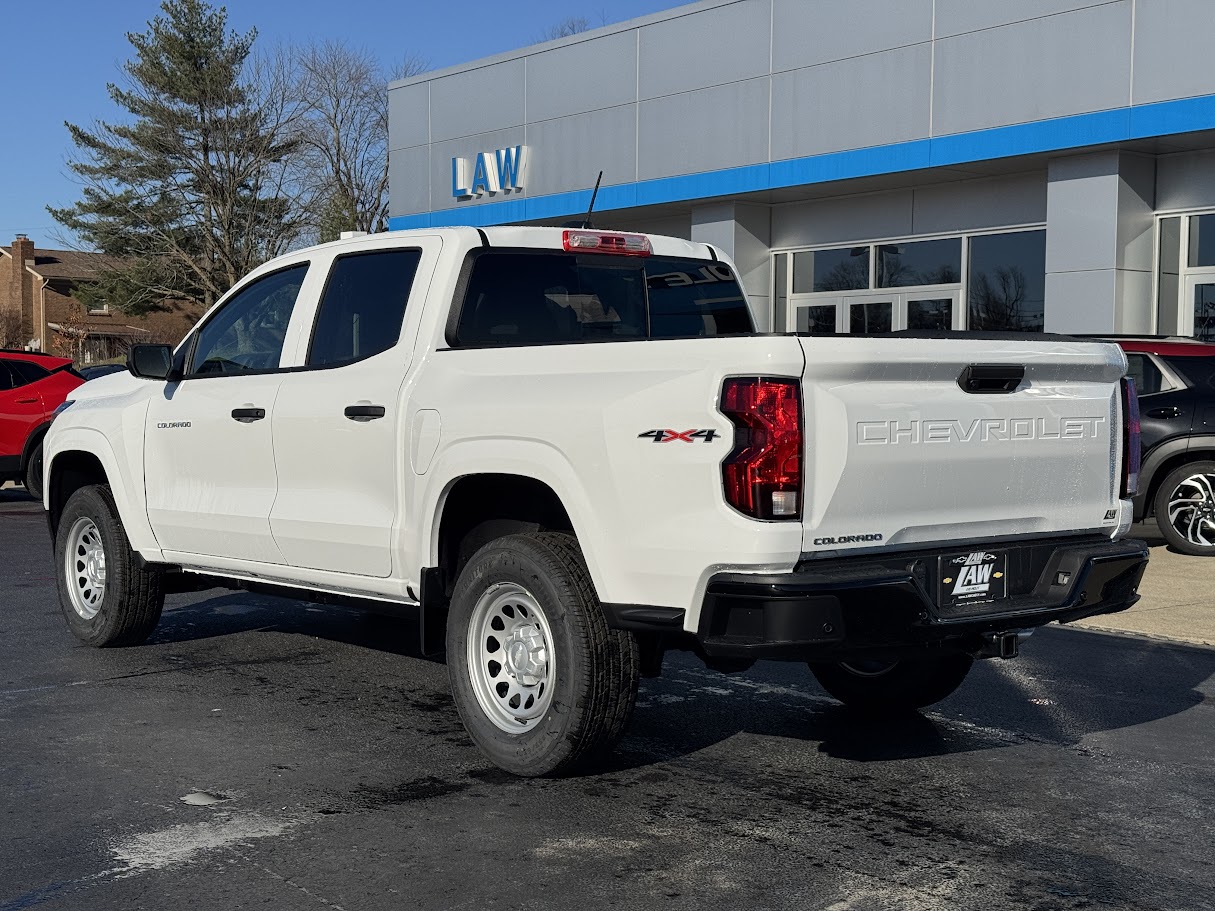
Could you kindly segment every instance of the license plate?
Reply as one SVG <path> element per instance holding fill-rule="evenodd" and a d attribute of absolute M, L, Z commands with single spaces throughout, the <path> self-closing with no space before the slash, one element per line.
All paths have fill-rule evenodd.
<path fill-rule="evenodd" d="M 984 603 L 1004 599 L 1008 593 L 1007 553 L 1000 551 L 975 551 L 966 553 L 948 555 L 941 558 L 939 577 L 939 604 L 945 608 Z"/>

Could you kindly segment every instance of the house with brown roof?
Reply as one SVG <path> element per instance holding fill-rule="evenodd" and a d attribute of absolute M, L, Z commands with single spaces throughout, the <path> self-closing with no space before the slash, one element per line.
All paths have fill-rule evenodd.
<path fill-rule="evenodd" d="M 133 343 L 178 343 L 203 313 L 198 305 L 167 301 L 163 309 L 140 316 L 129 315 L 105 305 L 88 307 L 74 295 L 81 286 L 94 280 L 114 260 L 100 253 L 39 249 L 24 235 L 20 233 L 9 247 L 0 246 L 0 346 L 20 347 L 71 357 L 81 365 L 123 356 Z"/>

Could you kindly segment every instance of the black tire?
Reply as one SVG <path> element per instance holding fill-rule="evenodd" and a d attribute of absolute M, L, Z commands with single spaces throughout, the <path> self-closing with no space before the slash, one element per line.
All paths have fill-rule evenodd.
<path fill-rule="evenodd" d="M 55 540 L 56 570 L 61 609 L 73 634 L 85 644 L 96 647 L 137 645 L 145 641 L 160 620 L 164 598 L 160 575 L 141 568 L 131 548 L 109 488 L 100 484 L 79 489 L 70 497 L 60 517 Z M 96 572 L 98 548 L 101 552 L 100 573 Z"/>
<path fill-rule="evenodd" d="M 910 712 L 939 702 L 955 691 L 967 676 L 974 659 L 964 653 L 924 659 L 901 659 L 887 662 L 811 663 L 810 668 L 819 682 L 828 693 L 849 707 L 868 714 L 888 714 Z"/>
<path fill-rule="evenodd" d="M 38 500 L 43 500 L 43 441 L 39 440 L 29 457 L 26 466 L 23 479 L 24 485 L 29 495 Z"/>
<path fill-rule="evenodd" d="M 577 541 L 570 535 L 542 532 L 504 536 L 481 547 L 463 568 L 455 586 L 447 624 L 447 661 L 454 700 L 465 728 L 481 752 L 501 769 L 525 777 L 564 775 L 610 752 L 624 732 L 635 706 L 641 657 L 633 634 L 608 628 Z M 537 632 L 547 628 L 545 659 L 532 690 L 535 701 L 523 704 L 537 715 L 525 721 L 506 716 L 503 688 L 527 682 L 524 673 L 516 675 L 508 641 L 501 644 L 500 678 L 492 675 L 493 658 L 478 660 L 482 631 L 494 635 L 482 621 L 491 615 L 495 597 L 521 618 L 509 636 L 526 627 L 527 609 L 518 611 L 519 603 L 541 608 L 531 622 Z M 518 603 L 508 601 L 513 592 Z"/>
<path fill-rule="evenodd" d="M 1156 521 L 1162 535 L 1171 547 L 1185 554 L 1197 556 L 1215 556 L 1215 461 L 1196 461 L 1179 466 L 1166 476 L 1156 492 L 1153 505 Z M 1212 542 L 1204 545 L 1203 540 Z"/>

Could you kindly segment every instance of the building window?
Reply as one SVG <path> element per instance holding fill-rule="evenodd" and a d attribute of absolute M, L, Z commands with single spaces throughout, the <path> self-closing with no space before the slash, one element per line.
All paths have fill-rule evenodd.
<path fill-rule="evenodd" d="M 970 239 L 968 287 L 968 326 L 973 330 L 1042 332 L 1044 325 L 1046 231 L 1039 230 L 975 236 Z"/>
<path fill-rule="evenodd" d="M 1156 308 L 1156 331 L 1160 334 L 1189 336 L 1203 340 L 1215 340 L 1215 213 L 1194 213 L 1163 216 L 1157 220 Z"/>
<path fill-rule="evenodd" d="M 870 285 L 870 247 L 862 247 L 796 252 L 793 257 L 793 294 L 869 289 Z"/>
<path fill-rule="evenodd" d="M 1210 267 L 1215 266 L 1215 214 L 1209 214 L 1189 217 L 1189 238 L 1187 264 L 1190 268 L 1199 267 Z"/>
<path fill-rule="evenodd" d="M 1159 219 L 1159 242 L 1157 268 L 1157 323 L 1158 331 L 1177 332 L 1180 321 L 1179 305 L 1180 295 L 1181 217 L 1176 216 Z"/>
<path fill-rule="evenodd" d="M 906 287 L 928 285 L 952 284 L 960 281 L 962 243 L 961 238 L 944 239 L 905 243 L 877 245 L 877 288 Z"/>
<path fill-rule="evenodd" d="M 776 253 L 776 301 L 786 326 L 810 334 L 900 331 L 935 332 L 968 328 L 1001 331 L 1042 331 L 1044 324 L 1045 268 L 1045 229 L 916 240 L 896 240 L 843 247 Z M 779 263 L 790 255 L 793 263 L 787 278 Z"/>

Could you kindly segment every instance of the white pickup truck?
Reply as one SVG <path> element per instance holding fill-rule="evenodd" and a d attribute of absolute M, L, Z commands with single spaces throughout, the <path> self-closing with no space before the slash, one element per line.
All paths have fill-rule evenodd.
<path fill-rule="evenodd" d="M 1012 657 L 1033 627 L 1124 609 L 1135 602 L 1148 551 L 1127 533 L 1138 458 L 1137 402 L 1117 346 L 1045 336 L 956 334 L 811 337 L 757 334 L 732 263 L 713 247 L 665 237 L 557 228 L 495 227 L 385 233 L 301 250 L 262 265 L 216 304 L 179 347 L 136 346 L 127 372 L 85 383 L 58 414 L 45 442 L 45 493 L 63 612 L 74 634 L 92 646 L 141 643 L 158 623 L 165 591 L 224 585 L 291 594 L 292 598 L 370 602 L 419 616 L 424 651 L 446 651 L 454 700 L 472 740 L 498 766 L 521 775 L 560 774 L 612 748 L 632 713 L 639 676 L 658 675 L 666 649 L 693 649 L 711 668 L 738 672 L 759 658 L 806 662 L 828 692 L 861 710 L 910 710 L 941 700 L 960 684 L 975 658 Z"/>

